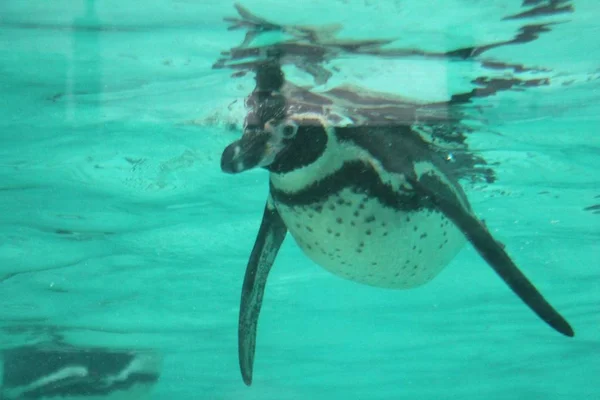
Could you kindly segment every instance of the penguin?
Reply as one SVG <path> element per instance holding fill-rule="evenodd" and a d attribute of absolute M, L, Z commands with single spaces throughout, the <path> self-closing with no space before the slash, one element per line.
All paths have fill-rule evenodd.
<path fill-rule="evenodd" d="M 283 71 L 272 65 L 257 70 L 257 87 L 247 101 L 250 111 L 247 116 L 242 137 L 225 148 L 221 158 L 221 171 L 230 174 L 238 174 L 254 168 L 265 168 L 269 174 L 269 190 L 258 234 L 248 262 L 242 287 L 238 332 L 239 363 L 244 384 L 251 386 L 258 319 L 269 273 L 284 239 L 289 233 L 307 257 L 333 274 L 365 285 L 394 289 L 414 288 L 432 280 L 469 241 L 486 262 L 526 305 L 551 327 L 567 337 L 575 336 L 572 327 L 546 300 L 514 263 L 500 242 L 494 239 L 484 223 L 476 217 L 462 188 L 439 154 L 408 125 L 370 126 L 334 126 L 320 113 L 294 111 L 280 92 L 284 82 Z"/>
<path fill-rule="evenodd" d="M 154 351 L 145 352 L 95 348 L 88 348 L 63 345 L 58 347 L 46 348 L 38 346 L 27 346 L 4 350 L 1 355 L 0 399 L 28 399 L 33 400 L 58 399 L 81 400 L 140 400 L 150 398 L 152 390 L 160 377 L 162 357 Z"/>

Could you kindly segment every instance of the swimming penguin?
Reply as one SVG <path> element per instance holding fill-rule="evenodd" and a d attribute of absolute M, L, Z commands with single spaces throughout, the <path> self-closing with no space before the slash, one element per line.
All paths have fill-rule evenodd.
<path fill-rule="evenodd" d="M 52 399 L 75 400 L 141 400 L 150 398 L 152 390 L 160 377 L 162 358 L 158 353 L 151 351 L 145 352 L 95 348 L 84 348 L 64 345 L 56 348 L 42 348 L 31 346 L 4 350 L 0 355 L 0 399 L 11 400 L 48 400 Z"/>
<path fill-rule="evenodd" d="M 269 171 L 269 192 L 260 228 L 247 266 L 242 290 L 238 337 L 240 369 L 245 383 L 251 385 L 258 319 L 269 272 L 288 231 L 305 254 L 316 263 L 338 276 L 371 286 L 400 289 L 416 287 L 429 281 L 439 273 L 468 241 L 515 293 L 544 321 L 564 336 L 575 336 L 572 327 L 543 297 L 505 252 L 504 246 L 494 239 L 484 224 L 475 216 L 461 187 L 438 154 L 408 125 L 384 126 L 331 126 L 322 114 L 292 111 L 279 91 L 284 83 L 283 74 L 275 65 L 257 70 L 257 87 L 247 102 L 250 108 L 242 137 L 225 148 L 221 160 L 222 171 L 233 174 L 259 167 Z"/>

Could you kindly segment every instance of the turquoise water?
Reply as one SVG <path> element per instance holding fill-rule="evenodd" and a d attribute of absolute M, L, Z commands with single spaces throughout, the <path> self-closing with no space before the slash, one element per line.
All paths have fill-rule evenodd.
<path fill-rule="evenodd" d="M 241 103 L 254 87 L 253 74 L 232 79 L 232 68 L 212 68 L 222 54 L 243 42 L 245 30 L 229 30 L 223 18 L 237 16 L 233 4 L 193 0 L 28 2 L 5 0 L 0 3 L 0 316 L 2 349 L 59 342 L 77 346 L 153 351 L 165 358 L 153 399 L 600 399 L 600 244 L 600 138 L 600 42 L 597 38 L 600 9 L 595 1 L 446 1 L 316 1 L 287 2 L 263 0 L 243 3 L 255 14 L 284 25 L 344 24 L 338 36 L 350 39 L 394 39 L 390 46 L 438 53 L 512 40 L 524 26 L 545 26 L 534 40 L 474 52 L 467 58 L 338 54 L 324 65 L 333 74 L 327 82 L 316 84 L 313 76 L 289 65 L 287 79 L 323 91 L 344 83 L 402 96 L 417 102 L 443 102 L 482 86 L 481 76 L 520 82 L 507 90 L 475 97 L 460 110 L 471 129 L 465 136 L 470 150 L 484 158 L 495 175 L 495 182 L 464 182 L 474 209 L 523 270 L 576 329 L 575 339 L 564 338 L 546 327 L 511 292 L 469 245 L 436 279 L 422 287 L 404 292 L 372 288 L 335 277 L 305 258 L 291 238 L 286 240 L 270 276 L 259 326 L 254 382 L 249 389 L 241 381 L 237 358 L 237 313 L 245 266 L 258 229 L 268 186 L 266 171 L 256 170 L 232 177 L 221 172 L 219 161 L 223 148 L 240 135 L 244 114 Z M 277 31 L 258 38 L 270 44 L 286 40 L 286 35 Z"/>

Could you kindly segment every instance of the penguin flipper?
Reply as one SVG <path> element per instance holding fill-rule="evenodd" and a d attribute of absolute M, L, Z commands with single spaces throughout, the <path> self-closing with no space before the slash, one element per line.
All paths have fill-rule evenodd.
<path fill-rule="evenodd" d="M 266 204 L 261 224 L 246 270 L 242 289 L 238 331 L 238 346 L 240 370 L 245 384 L 250 386 L 252 382 L 253 365 L 255 350 L 257 325 L 268 275 L 287 232 L 286 226 L 269 198 Z"/>
<path fill-rule="evenodd" d="M 503 245 L 494 239 L 484 224 L 469 211 L 464 208 L 456 196 L 440 178 L 432 173 L 426 173 L 419 177 L 409 179 L 415 190 L 432 201 L 462 232 L 478 252 L 521 300 L 526 304 L 543 320 L 553 328 L 562 334 L 570 337 L 574 337 L 574 332 L 567 320 L 555 310 L 522 272 L 518 268 L 504 249 Z"/>

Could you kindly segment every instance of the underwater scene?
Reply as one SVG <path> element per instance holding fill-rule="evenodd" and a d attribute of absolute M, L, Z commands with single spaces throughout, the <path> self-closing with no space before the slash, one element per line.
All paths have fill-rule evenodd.
<path fill-rule="evenodd" d="M 589 0 L 327 0 L 222 2 L 202 0 L 72 0 L 34 1 L 3 0 L 0 4 L 0 400 L 263 400 L 330 399 L 600 400 L 600 72 L 599 3 Z"/>

